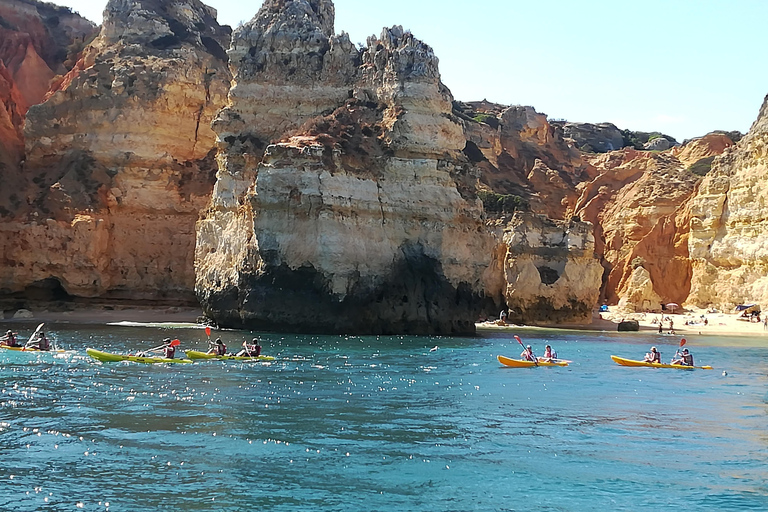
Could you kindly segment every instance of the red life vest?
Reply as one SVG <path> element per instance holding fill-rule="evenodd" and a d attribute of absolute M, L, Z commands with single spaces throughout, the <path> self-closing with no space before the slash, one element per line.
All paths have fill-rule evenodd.
<path fill-rule="evenodd" d="M 170 345 L 169 345 L 165 347 L 164 354 L 165 358 L 169 359 L 173 359 L 175 355 L 175 347 Z"/>

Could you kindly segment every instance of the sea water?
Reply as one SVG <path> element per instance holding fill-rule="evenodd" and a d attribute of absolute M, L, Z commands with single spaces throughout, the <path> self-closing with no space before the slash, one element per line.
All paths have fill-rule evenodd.
<path fill-rule="evenodd" d="M 485 333 L 472 338 L 260 335 L 265 354 L 276 356 L 274 363 L 206 362 L 173 365 L 101 364 L 86 356 L 85 347 L 125 353 L 160 345 L 164 337 L 179 338 L 183 349 L 205 349 L 207 339 L 203 330 L 138 327 L 51 326 L 47 333 L 70 352 L 58 355 L 0 351 L 0 510 L 7 511 L 252 511 L 433 511 L 768 510 L 767 353 L 763 339 L 688 337 L 688 344 L 698 364 L 712 364 L 716 370 L 685 371 L 619 367 L 610 360 L 610 354 L 641 359 L 652 343 L 660 348 L 665 361 L 673 355 L 680 339 L 643 333 L 621 334 L 528 330 Z M 568 368 L 502 368 L 496 355 L 518 356 L 521 350 L 513 335 L 517 332 L 540 353 L 547 342 L 572 363 Z M 235 351 L 253 333 L 215 331 Z"/>

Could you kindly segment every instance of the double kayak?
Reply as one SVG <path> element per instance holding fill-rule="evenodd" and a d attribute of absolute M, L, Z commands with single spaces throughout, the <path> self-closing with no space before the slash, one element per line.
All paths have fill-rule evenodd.
<path fill-rule="evenodd" d="M 676 364 L 653 363 L 644 361 L 631 360 L 612 355 L 611 359 L 618 364 L 622 366 L 633 367 L 669 368 L 674 369 L 703 369 L 712 370 L 713 366 L 691 366 Z"/>
<path fill-rule="evenodd" d="M 223 361 L 227 360 L 244 361 L 254 361 L 258 362 L 273 361 L 276 359 L 272 356 L 261 355 L 253 357 L 247 356 L 243 356 L 227 355 L 221 356 L 204 352 L 191 350 L 186 350 L 186 356 L 191 360 L 216 360 Z"/>
<path fill-rule="evenodd" d="M 538 358 L 538 363 L 531 361 L 521 360 L 508 358 L 500 355 L 497 358 L 501 364 L 508 367 L 523 368 L 542 366 L 558 366 L 563 367 L 568 366 L 571 361 L 559 360 L 548 361 L 543 358 Z"/>
<path fill-rule="evenodd" d="M 48 350 L 40 350 L 36 348 L 16 347 L 10 347 L 6 345 L 0 345 L 0 349 L 8 350 L 13 351 L 30 352 L 41 353 L 65 353 L 66 351 L 62 349 L 52 350 L 54 349 Z"/>
<path fill-rule="evenodd" d="M 125 361 L 148 364 L 169 363 L 185 364 L 193 363 L 193 361 L 189 359 L 170 359 L 162 357 L 143 356 L 135 355 L 129 355 L 115 354 L 94 349 L 88 348 L 85 352 L 92 358 L 102 362 L 118 362 Z"/>

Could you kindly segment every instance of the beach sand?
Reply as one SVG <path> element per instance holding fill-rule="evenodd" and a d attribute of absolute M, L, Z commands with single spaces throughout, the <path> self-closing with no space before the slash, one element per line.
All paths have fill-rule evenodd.
<path fill-rule="evenodd" d="M 658 332 L 658 320 L 663 317 L 663 334 L 670 333 L 670 324 L 668 319 L 672 320 L 675 334 L 681 337 L 690 336 L 738 336 L 765 337 L 768 343 L 768 330 L 765 330 L 762 322 L 752 322 L 746 321 L 740 317 L 740 313 L 726 312 L 709 313 L 704 309 L 691 308 L 680 310 L 673 314 L 667 311 L 662 314 L 656 313 L 621 313 L 616 306 L 609 308 L 608 312 L 600 313 L 596 311 L 593 315 L 592 324 L 586 325 L 562 324 L 539 326 L 543 328 L 556 328 L 598 331 L 617 332 L 619 323 L 623 320 L 638 320 L 641 332 Z M 499 326 L 491 322 L 477 323 L 478 330 L 512 330 L 523 327 L 528 328 L 532 327 L 515 325 Z M 709 322 L 704 325 L 704 318 Z"/>
<path fill-rule="evenodd" d="M 32 317 L 23 314 L 17 318 L 13 318 L 14 312 L 5 311 L 5 318 L 0 320 L 4 323 L 25 323 L 44 322 L 50 324 L 108 324 L 121 322 L 144 323 L 172 323 L 195 324 L 203 314 L 200 308 L 182 307 L 150 307 L 115 305 L 116 306 L 78 307 L 70 311 L 53 311 L 45 309 L 34 309 L 28 310 Z"/>
<path fill-rule="evenodd" d="M 75 307 L 72 311 L 58 311 L 41 308 L 31 310 L 32 317 L 13 318 L 13 312 L 6 311 L 0 322 L 27 324 L 38 322 L 44 322 L 50 324 L 108 324 L 121 322 L 142 323 L 167 323 L 196 324 L 202 315 L 201 308 L 183 307 L 174 307 L 108 305 L 102 306 Z M 670 333 L 668 318 L 672 318 L 675 334 L 681 336 L 740 336 L 765 337 L 768 343 L 768 330 L 764 330 L 763 323 L 751 322 L 740 319 L 740 314 L 729 312 L 708 313 L 704 310 L 688 309 L 672 314 L 664 312 L 663 333 Z M 571 324 L 558 324 L 537 326 L 508 324 L 503 326 L 498 325 L 494 322 L 476 323 L 478 330 L 511 331 L 522 328 L 568 329 L 594 331 L 616 332 L 618 323 L 623 320 L 638 320 L 642 332 L 658 332 L 658 321 L 663 315 L 656 313 L 620 313 L 616 307 L 609 307 L 609 311 L 605 313 L 594 312 L 592 323 L 587 325 Z M 703 324 L 702 314 L 708 321 L 708 325 Z"/>

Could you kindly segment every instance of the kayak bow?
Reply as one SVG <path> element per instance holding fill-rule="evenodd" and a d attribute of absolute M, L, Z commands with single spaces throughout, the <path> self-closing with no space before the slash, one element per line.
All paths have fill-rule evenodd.
<path fill-rule="evenodd" d="M 538 358 L 538 364 L 532 361 L 518 360 L 499 355 L 497 358 L 501 364 L 508 367 L 523 368 L 541 366 L 558 366 L 563 367 L 569 365 L 570 361 L 560 360 L 556 360 L 552 362 L 547 361 L 543 358 Z"/>
<path fill-rule="evenodd" d="M 259 355 L 255 357 L 227 355 L 221 356 L 213 354 L 209 354 L 204 352 L 191 350 L 185 351 L 187 357 L 192 360 L 220 360 L 253 361 L 257 362 L 272 361 L 276 359 L 272 356 Z"/>
<path fill-rule="evenodd" d="M 147 364 L 172 363 L 188 364 L 194 362 L 188 359 L 170 359 L 162 357 L 152 357 L 128 355 L 115 354 L 94 349 L 89 348 L 85 351 L 89 356 L 96 360 L 103 362 L 114 362 L 127 361 Z"/>
<path fill-rule="evenodd" d="M 618 364 L 622 366 L 633 367 L 669 368 L 674 369 L 703 369 L 712 370 L 713 366 L 689 366 L 676 364 L 652 363 L 644 361 L 631 360 L 612 355 L 611 359 Z"/>

